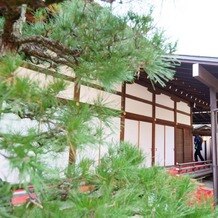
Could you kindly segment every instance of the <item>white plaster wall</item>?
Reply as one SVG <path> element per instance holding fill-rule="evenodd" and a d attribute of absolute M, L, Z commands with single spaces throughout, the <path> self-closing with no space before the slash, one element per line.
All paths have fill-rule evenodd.
<path fill-rule="evenodd" d="M 114 90 L 120 92 L 122 91 L 122 84 L 117 84 L 116 86 L 115 84 Z"/>
<path fill-rule="evenodd" d="M 119 145 L 120 139 L 120 119 L 119 117 L 115 117 L 110 119 L 109 125 L 103 125 L 104 136 L 102 140 L 103 142 L 104 143 L 100 144 L 100 157 L 101 157 L 107 153 L 110 146 Z"/>
<path fill-rule="evenodd" d="M 173 123 L 174 119 L 174 111 L 169 110 L 164 108 L 156 107 L 156 118 L 159 119 L 170 121 L 172 121 Z"/>
<path fill-rule="evenodd" d="M 142 99 L 146 99 L 147 100 L 152 101 L 152 94 L 153 93 L 149 92 L 147 88 L 142 86 L 135 83 L 131 84 L 126 84 L 126 93 L 130 95 L 132 95 L 138 97 Z"/>
<path fill-rule="evenodd" d="M 26 135 L 27 134 L 29 129 L 38 127 L 38 125 L 37 121 L 32 120 L 28 119 L 21 119 L 16 115 L 11 113 L 9 114 L 5 114 L 1 117 L 0 122 L 0 133 L 7 133 L 9 132 L 18 133 L 22 135 Z M 63 170 L 67 165 L 68 161 L 68 150 L 67 148 L 64 152 L 57 154 L 53 152 L 48 153 L 42 157 L 42 161 L 46 163 L 47 166 L 54 169 L 58 167 Z M 0 178 L 11 183 L 17 183 L 20 181 L 19 178 L 19 172 L 15 168 L 13 171 L 8 160 L 1 155 L 0 156 Z M 46 131 L 47 127 L 45 125 L 41 125 L 41 131 Z M 5 150 L 1 150 L 0 153 L 1 153 L 5 154 Z"/>
<path fill-rule="evenodd" d="M 49 83 L 51 83 L 55 81 L 55 78 L 52 76 L 37 72 L 26 68 L 20 67 L 15 71 L 15 75 L 21 78 L 28 78 L 32 81 L 36 82 L 39 86 L 40 87 L 45 87 L 49 85 Z M 65 90 L 58 92 L 60 93 L 56 96 L 58 97 L 71 100 L 73 99 L 74 87 L 74 82 L 69 82 L 65 81 L 67 84 L 67 86 Z M 70 73 L 66 71 L 65 73 L 68 74 Z"/>
<path fill-rule="evenodd" d="M 59 92 L 57 96 L 57 97 L 69 100 L 73 100 L 74 92 L 74 84 L 73 82 L 69 82 L 71 83 L 67 83 L 69 84 L 66 88 L 65 90 Z"/>
<path fill-rule="evenodd" d="M 152 156 L 152 124 L 147 122 L 144 122 L 140 121 L 139 133 L 139 147 L 142 151 L 145 156 L 145 163 L 144 161 L 145 166 L 149 167 L 151 166 Z"/>
<path fill-rule="evenodd" d="M 109 126 L 104 125 L 97 120 L 92 122 L 93 128 L 101 125 L 103 129 L 104 133 L 101 144 L 85 145 L 77 150 L 77 155 L 76 162 L 78 163 L 84 158 L 89 158 L 93 160 L 97 165 L 99 162 L 99 158 L 106 154 L 110 145 L 118 144 L 120 135 L 120 118 L 119 117 L 110 119 Z M 0 121 L 0 132 L 5 133 L 10 132 L 8 131 L 18 132 L 24 135 L 26 135 L 29 128 L 34 128 L 39 124 L 35 121 L 32 121 L 28 119 L 21 119 L 17 116 L 13 114 L 6 114 Z M 56 168 L 60 170 L 63 170 L 68 166 L 69 152 L 68 146 L 64 152 L 60 153 L 50 152 L 42 156 L 42 160 L 49 168 L 54 169 Z M 21 182 L 19 179 L 19 173 L 17 169 L 12 170 L 9 162 L 7 159 L 0 155 L 0 178 L 5 181 L 12 183 L 16 183 Z M 2 149 L 0 152 L 3 154 L 7 154 Z M 46 130 L 46 127 L 43 128 Z"/>
<path fill-rule="evenodd" d="M 73 69 L 67 66 L 61 65 L 63 66 L 59 66 L 58 69 L 57 68 L 59 74 L 62 74 L 68 76 L 72 78 L 75 78 L 75 73 Z M 46 71 L 48 66 L 46 67 L 45 65 L 41 64 L 37 64 L 36 67 L 38 67 L 38 66 L 44 70 Z M 52 71 L 52 69 L 48 69 L 51 71 Z M 55 71 L 54 74 L 56 73 Z M 33 63 L 32 65 L 34 65 Z"/>
<path fill-rule="evenodd" d="M 39 86 L 40 87 L 45 87 L 50 83 L 54 81 L 54 80 L 53 76 L 48 75 L 31 70 L 26 68 L 20 67 L 15 71 L 15 75 L 21 78 L 28 78 L 32 81 L 36 82 Z"/>
<path fill-rule="evenodd" d="M 175 155 L 174 151 L 175 145 L 175 144 L 174 127 L 169 126 L 165 126 L 165 166 L 174 165 Z"/>
<path fill-rule="evenodd" d="M 156 103 L 159 104 L 172 108 L 174 108 L 174 102 L 169 96 L 162 94 L 158 95 L 156 95 Z"/>
<path fill-rule="evenodd" d="M 0 156 L 0 178 L 4 181 L 6 181 L 10 183 L 17 183 L 18 180 L 19 182 L 19 173 L 17 169 L 13 169 L 11 166 L 9 161 L 1 155 Z M 4 155 L 8 155 L 8 153 L 3 150 L 0 150 L 0 153 Z"/>
<path fill-rule="evenodd" d="M 164 166 L 164 136 L 165 138 L 164 133 L 164 125 L 160 125 L 156 124 L 155 127 L 155 164 L 157 165 Z"/>
<path fill-rule="evenodd" d="M 126 112 L 130 112 L 132 113 L 141 115 L 151 117 L 152 115 L 152 105 L 141 102 L 127 98 L 126 99 L 126 107 L 125 105 Z"/>
<path fill-rule="evenodd" d="M 180 101 L 181 102 L 177 102 L 177 110 L 179 110 L 190 114 L 191 113 L 190 108 L 187 103 Z"/>
<path fill-rule="evenodd" d="M 102 100 L 102 102 L 106 105 L 104 106 L 114 109 L 118 109 L 118 111 L 121 107 L 121 97 L 118 95 L 99 90 L 89 87 L 83 85 L 81 86 L 80 97 L 80 101 L 85 103 L 94 104 L 94 102 L 99 101 L 97 100 Z"/>
<path fill-rule="evenodd" d="M 93 161 L 95 166 L 96 165 L 99 163 L 100 155 L 100 145 L 98 144 L 92 144 L 94 145 L 88 145 L 82 146 L 82 147 L 77 149 L 76 160 L 76 164 L 77 164 L 84 159 L 88 158 L 89 159 Z"/>
<path fill-rule="evenodd" d="M 124 136 L 124 140 L 131 143 L 137 147 L 138 147 L 138 131 L 139 121 L 132 120 L 128 119 L 125 119 L 125 127 Z"/>
<path fill-rule="evenodd" d="M 75 73 L 72 68 L 70 68 L 67 66 L 62 66 L 60 67 L 59 68 L 59 72 L 58 73 L 65 75 L 70 77 L 75 78 Z"/>
<path fill-rule="evenodd" d="M 118 145 L 120 140 L 120 118 L 118 117 L 113 117 L 115 118 L 110 118 L 108 123 L 106 126 L 104 123 L 97 119 L 93 119 L 90 123 L 89 125 L 91 125 L 93 129 L 93 134 L 97 128 L 101 128 L 103 132 L 103 136 L 100 140 L 102 141 L 99 143 L 82 145 L 80 149 L 79 147 L 77 151 L 76 162 L 78 163 L 84 158 L 88 158 L 93 160 L 95 164 L 96 165 L 97 165 L 102 157 L 108 152 L 108 148 L 111 146 Z"/>
<path fill-rule="evenodd" d="M 125 126 L 124 141 L 126 141 L 132 144 L 140 149 L 145 157 L 145 161 L 143 163 L 144 166 L 149 167 L 151 166 L 152 152 L 152 124 L 147 122 L 138 121 L 127 119 L 125 119 Z"/>
<path fill-rule="evenodd" d="M 67 145 L 66 150 L 65 148 L 63 152 L 49 152 L 43 155 L 42 154 L 41 160 L 47 167 L 48 169 L 52 169 L 56 171 L 57 175 L 64 176 L 63 172 L 66 168 L 68 166 L 69 158 L 69 148 Z"/>
<path fill-rule="evenodd" d="M 191 117 L 187 115 L 183 114 L 177 112 L 177 123 L 189 125 L 191 125 Z"/>
<path fill-rule="evenodd" d="M 100 144 L 98 143 L 91 143 L 89 144 L 85 144 L 81 145 L 78 149 L 77 147 L 76 162 L 77 163 L 79 163 L 82 159 L 86 158 L 91 159 L 93 160 L 95 165 L 98 164 L 100 157 Z M 96 134 L 96 130 L 103 127 L 102 126 L 100 120 L 96 118 L 94 118 L 86 124 L 90 127 L 91 127 L 92 133 L 94 135 Z"/>

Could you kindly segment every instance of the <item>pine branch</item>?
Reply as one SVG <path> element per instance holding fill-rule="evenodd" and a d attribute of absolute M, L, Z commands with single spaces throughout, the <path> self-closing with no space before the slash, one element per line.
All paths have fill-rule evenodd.
<path fill-rule="evenodd" d="M 59 42 L 51 39 L 46 38 L 42 36 L 30 36 L 32 37 L 21 38 L 16 40 L 19 44 L 20 45 L 31 43 L 41 44 L 42 45 L 48 49 L 53 51 L 56 52 L 58 51 L 74 57 L 79 57 L 81 53 L 82 52 L 78 49 L 71 49 L 65 46 Z"/>
<path fill-rule="evenodd" d="M 49 53 L 40 47 L 29 44 L 23 47 L 22 47 L 21 51 L 22 51 L 28 56 L 32 56 L 37 58 L 45 62 L 53 62 L 57 64 L 65 65 L 72 68 L 77 64 L 75 60 L 70 60 L 69 58 L 65 57 L 62 58 L 60 57 L 56 54 L 56 56 L 52 54 L 53 53 L 47 54 Z"/>
<path fill-rule="evenodd" d="M 17 38 L 16 41 L 20 46 L 20 50 L 24 52 L 29 56 L 33 56 L 40 59 L 40 60 L 47 61 L 49 60 L 57 64 L 63 64 L 72 68 L 74 67 L 72 66 L 78 65 L 78 62 L 77 58 L 81 56 L 82 51 L 78 49 L 72 49 L 67 47 L 61 43 L 57 41 L 43 37 L 44 36 L 30 36 L 32 37 L 21 38 Z"/>

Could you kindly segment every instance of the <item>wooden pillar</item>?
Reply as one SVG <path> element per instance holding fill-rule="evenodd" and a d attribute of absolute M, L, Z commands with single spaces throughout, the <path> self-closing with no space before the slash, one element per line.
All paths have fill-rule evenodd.
<path fill-rule="evenodd" d="M 126 136 L 124 136 L 125 126 L 125 104 L 126 100 L 125 96 L 126 92 L 126 83 L 123 83 L 122 87 L 121 100 L 121 111 L 122 111 L 120 123 L 120 141 L 124 141 L 124 137 Z"/>
<path fill-rule="evenodd" d="M 217 113 L 215 110 L 217 109 L 217 105 L 216 92 L 213 88 L 210 88 L 210 98 L 211 116 L 211 128 L 212 146 L 212 154 L 213 172 L 213 182 L 214 194 L 215 202 L 217 205 L 218 201 L 218 176 L 217 155 L 217 135 L 216 137 L 217 131 Z"/>
<path fill-rule="evenodd" d="M 211 127 L 212 145 L 212 149 L 213 175 L 213 179 L 214 197 L 215 203 L 217 206 L 218 202 L 218 177 L 217 172 L 218 174 L 217 157 L 217 140 L 218 142 L 217 135 L 217 101 L 216 94 L 218 91 L 218 79 L 211 74 L 204 68 L 199 64 L 193 64 L 193 76 L 200 81 L 206 85 L 210 88 L 210 98 L 211 118 Z"/>
<path fill-rule="evenodd" d="M 174 125 L 175 123 L 174 128 L 174 162 L 175 166 L 177 162 L 177 157 L 176 152 L 177 146 L 175 145 L 177 145 L 176 141 L 177 137 L 177 130 L 176 132 L 177 128 L 177 101 L 174 100 Z"/>
<path fill-rule="evenodd" d="M 152 157 L 152 163 L 150 164 L 155 165 L 155 132 L 156 116 L 156 112 L 155 105 L 156 97 L 155 93 L 153 93 L 152 98 L 152 116 L 153 120 L 152 123 L 152 151 L 151 149 Z"/>

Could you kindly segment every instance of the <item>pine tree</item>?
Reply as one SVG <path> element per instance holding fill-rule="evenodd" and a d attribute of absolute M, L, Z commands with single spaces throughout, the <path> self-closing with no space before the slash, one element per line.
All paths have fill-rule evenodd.
<path fill-rule="evenodd" d="M 140 16 L 132 12 L 123 17 L 118 17 L 112 14 L 109 8 L 102 8 L 96 3 L 78 0 L 68 1 L 2 1 L 0 27 L 2 31 L 1 40 L 0 77 L 0 117 L 11 113 L 23 119 L 32 119 L 36 124 L 26 132 L 9 130 L 0 132 L 0 154 L 9 160 L 12 167 L 19 171 L 20 179 L 24 187 L 31 181 L 43 202 L 43 209 L 36 207 L 20 207 L 12 210 L 7 206 L 8 198 L 0 198 L 1 205 L 0 210 L 1 216 L 32 217 L 123 217 L 138 215 L 149 217 L 161 217 L 161 213 L 170 214 L 175 217 L 178 209 L 180 214 L 189 217 L 195 217 L 187 215 L 208 212 L 208 206 L 194 211 L 189 207 L 186 199 L 190 184 L 185 178 L 181 183 L 163 173 L 159 168 L 144 169 L 140 167 L 142 157 L 140 152 L 127 145 L 120 146 L 111 150 L 101 161 L 98 167 L 92 165 L 93 160 L 84 160 L 65 169 L 49 169 L 45 160 L 47 152 L 60 153 L 70 147 L 74 160 L 77 147 L 102 142 L 103 131 L 101 127 L 94 129 L 89 125 L 94 120 L 98 120 L 106 125 L 111 117 L 120 115 L 118 111 L 108 109 L 101 100 L 92 105 L 79 103 L 75 97 L 73 101 L 64 101 L 57 97 L 58 93 L 66 88 L 67 84 L 59 75 L 63 65 L 67 66 L 73 73 L 76 79 L 75 84 L 96 82 L 107 91 L 112 91 L 115 85 L 134 80 L 135 73 L 146 76 L 154 83 L 163 84 L 173 78 L 173 61 L 164 57 L 171 53 L 174 47 L 171 43 L 167 43 L 162 32 L 154 27 L 151 10 L 147 15 Z M 58 78 L 44 88 L 30 79 L 17 77 L 14 73 L 19 66 L 27 66 L 29 62 L 44 66 L 43 71 L 50 70 Z M 80 192 L 81 181 L 92 185 L 90 192 L 85 194 Z M 11 185 L 1 182 L 0 190 L 4 190 L 5 196 L 9 196 Z M 162 189 L 162 177 L 167 182 L 166 190 Z M 167 191 L 172 188 L 177 194 L 173 197 Z M 31 19 L 25 21 L 30 12 L 34 14 Z M 152 182 L 155 177 L 156 185 L 152 187 Z M 50 4 L 63 2 L 60 4 Z"/>

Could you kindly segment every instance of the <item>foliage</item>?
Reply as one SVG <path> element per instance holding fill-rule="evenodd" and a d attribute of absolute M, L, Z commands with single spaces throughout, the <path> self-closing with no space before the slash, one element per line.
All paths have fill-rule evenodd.
<path fill-rule="evenodd" d="M 126 80 L 132 80 L 134 73 L 141 72 L 144 77 L 150 78 L 152 82 L 164 85 L 165 82 L 173 78 L 173 60 L 164 58 L 164 55 L 170 54 L 174 51 L 174 47 L 173 43 L 168 43 L 164 36 L 163 32 L 160 31 L 154 26 L 151 12 L 143 16 L 130 12 L 126 16 L 122 17 L 114 16 L 109 8 L 102 8 L 98 5 L 94 3 L 88 3 L 85 1 L 78 0 L 74 1 L 65 1 L 61 4 L 56 6 L 54 10 L 42 8 L 37 11 L 35 17 L 36 22 L 31 24 L 27 22 L 23 30 L 22 36 L 15 38 L 15 42 L 19 48 L 19 52 L 25 52 L 25 58 L 29 58 L 37 63 L 39 61 L 48 62 L 52 66 L 58 67 L 59 64 L 64 64 L 74 69 L 78 79 L 85 80 L 98 81 L 104 88 L 111 89 L 114 85 Z"/>
<path fill-rule="evenodd" d="M 140 76 L 148 77 L 153 82 L 163 85 L 173 77 L 173 60 L 164 58 L 166 54 L 171 54 L 173 45 L 166 42 L 162 32 L 154 27 L 151 12 L 143 17 L 130 12 L 124 17 L 117 17 L 112 14 L 109 8 L 101 8 L 98 4 L 75 0 L 56 5 L 53 11 L 43 8 L 35 12 L 35 23 L 25 23 L 21 36 L 13 37 L 13 41 L 8 41 L 15 43 L 17 49 L 10 53 L 6 51 L 0 58 L 0 120 L 9 115 L 15 116 L 22 124 L 17 129 L 9 128 L 0 128 L 0 155 L 9 160 L 11 168 L 19 171 L 19 185 L 26 187 L 30 180 L 43 202 L 43 208 L 23 206 L 11 209 L 7 204 L 11 196 L 11 185 L 7 183 L 1 183 L 0 188 L 1 193 L 0 200 L 0 215 L 4 217 L 124 217 L 139 215 L 143 217 L 193 217 L 197 214 L 204 214 L 209 211 L 208 206 L 195 208 L 188 205 L 187 195 L 193 188 L 188 178 L 177 179 L 168 175 L 160 168 L 142 168 L 143 157 L 139 151 L 125 144 L 110 149 L 107 155 L 103 157 L 99 165 L 93 164 L 93 160 L 84 160 L 66 169 L 51 167 L 47 159 L 56 157 L 64 151 L 70 148 L 77 149 L 89 145 L 103 144 L 104 126 L 110 126 L 110 118 L 118 116 L 120 112 L 108 108 L 104 101 L 98 100 L 93 105 L 60 99 L 56 96 L 70 84 L 59 77 L 44 86 L 43 81 L 37 81 L 28 77 L 18 77 L 19 67 L 24 61 L 45 66 L 41 70 L 46 74 L 48 68 L 54 73 L 54 77 L 60 74 L 63 65 L 68 66 L 76 78 L 76 84 L 98 83 L 105 90 L 112 92 L 115 86 L 125 81 L 132 81 L 136 73 Z M 83 193 L 79 190 L 83 183 L 90 184 L 92 188 L 90 193 Z M 4 32 L 4 26 L 8 21 L 6 16 L 5 21 L 1 18 L 0 25 Z M 101 123 L 96 128 L 92 127 L 97 123 Z M 31 126 L 26 126 L 27 122 L 31 122 Z"/>
<path fill-rule="evenodd" d="M 136 15 L 132 12 L 123 17 L 117 17 L 111 14 L 110 10 L 106 8 L 102 9 L 98 5 L 92 4 L 85 4 L 81 1 L 75 1 L 63 3 L 60 13 L 55 14 L 50 21 L 43 24 L 28 26 L 25 32 L 29 36 L 34 35 L 36 31 L 40 34 L 59 41 L 70 48 L 76 48 L 81 52 L 77 59 L 79 65 L 74 65 L 73 67 L 78 77 L 87 79 L 96 80 L 97 77 L 104 87 L 111 88 L 111 86 L 124 80 L 130 80 L 134 72 L 138 71 L 140 68 L 144 68 L 149 77 L 155 82 L 164 83 L 160 81 L 172 79 L 173 71 L 168 68 L 173 65 L 164 60 L 162 56 L 173 51 L 168 50 L 172 46 L 171 42 L 167 44 L 162 32 L 152 26 L 153 22 L 150 14 L 143 16 Z M 129 23 L 132 25 L 127 25 Z"/>
<path fill-rule="evenodd" d="M 40 177 L 43 171 L 43 165 L 40 160 L 43 159 L 43 155 L 49 151 L 54 152 L 62 152 L 70 146 L 76 148 L 89 144 L 99 143 L 102 139 L 103 132 L 101 127 L 95 129 L 90 125 L 95 119 L 107 125 L 111 117 L 118 115 L 117 111 L 108 109 L 102 100 L 92 106 L 76 102 L 62 101 L 56 95 L 67 87 L 67 82 L 60 79 L 55 79 L 47 86 L 25 77 L 17 77 L 16 70 L 24 60 L 50 67 L 56 75 L 60 73 L 63 63 L 72 69 L 76 77 L 77 83 L 94 82 L 101 85 L 105 90 L 112 90 L 114 86 L 124 81 L 132 80 L 135 72 L 145 69 L 152 81 L 161 83 L 172 78 L 173 74 L 168 61 L 163 61 L 163 55 L 169 52 L 171 44 L 165 43 L 162 33 L 153 27 L 152 18 L 150 13 L 144 16 L 140 16 L 130 12 L 126 17 L 117 17 L 112 14 L 109 8 L 101 8 L 98 4 L 78 0 L 74 1 L 67 1 L 54 7 L 51 18 L 49 17 L 50 9 L 39 9 L 35 14 L 37 23 L 26 23 L 21 36 L 16 39 L 19 43 L 19 49 L 12 53 L 8 53 L 0 58 L 0 115 L 15 114 L 24 120 L 29 119 L 36 123 L 27 130 L 14 131 L 14 130 L 0 132 L 1 140 L 1 149 L 5 150 L 12 166 L 17 167 L 22 174 Z M 32 51 L 31 55 L 28 51 Z"/>
<path fill-rule="evenodd" d="M 195 187 L 188 177 L 176 177 L 168 175 L 163 168 L 158 167 L 146 168 L 140 166 L 144 158 L 139 150 L 128 144 L 122 144 L 119 146 L 111 147 L 109 153 L 103 157 L 101 163 L 93 169 L 91 160 L 85 159 L 77 165 L 72 167 L 70 179 L 63 180 L 59 179 L 43 183 L 42 191 L 40 197 L 43 203 L 43 209 L 36 207 L 16 207 L 11 214 L 15 217 L 36 217 L 40 218 L 53 217 L 133 217 L 175 217 L 193 218 L 198 217 L 215 217 L 215 211 L 212 210 L 209 202 L 201 204 L 190 205 L 190 197 Z M 87 192 L 81 192 L 80 188 L 82 185 L 81 181 L 87 185 L 92 185 L 94 188 Z"/>

